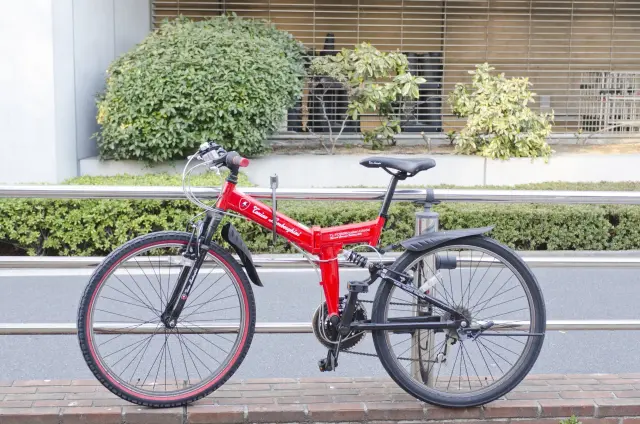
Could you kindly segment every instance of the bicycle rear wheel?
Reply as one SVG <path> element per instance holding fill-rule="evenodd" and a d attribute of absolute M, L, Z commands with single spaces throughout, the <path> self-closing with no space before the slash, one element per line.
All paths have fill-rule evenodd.
<path fill-rule="evenodd" d="M 424 252 L 405 252 L 392 266 L 392 270 L 413 275 L 415 285 L 463 315 L 471 324 L 465 329 L 437 330 L 373 331 L 373 339 L 376 350 L 384 367 L 397 384 L 420 400 L 443 407 L 467 407 L 481 405 L 499 398 L 514 388 L 527 374 L 535 363 L 543 344 L 546 321 L 544 301 L 535 277 L 524 262 L 513 251 L 487 237 L 472 237 L 453 241 Z M 390 283 L 382 283 L 378 289 L 373 306 L 372 323 L 387 323 L 391 318 L 427 316 L 436 321 L 451 320 L 447 313 L 423 302 L 413 295 Z M 493 325 L 485 331 L 477 331 L 487 325 Z"/>
<path fill-rule="evenodd" d="M 175 286 L 183 261 L 181 254 L 189 242 L 190 234 L 182 232 L 158 232 L 136 238 L 111 253 L 98 267 L 88 283 L 79 306 L 78 319 L 78 333 L 80 346 L 86 362 L 95 376 L 104 386 L 122 399 L 146 406 L 167 407 L 183 405 L 207 395 L 222 385 L 237 369 L 246 355 L 254 333 L 255 323 L 255 301 L 248 279 L 240 266 L 229 253 L 212 243 L 175 328 L 167 328 L 159 318 Z"/>

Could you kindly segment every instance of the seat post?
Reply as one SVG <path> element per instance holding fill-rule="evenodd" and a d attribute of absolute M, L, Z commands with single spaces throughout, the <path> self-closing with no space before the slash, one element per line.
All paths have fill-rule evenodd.
<path fill-rule="evenodd" d="M 382 206 L 379 215 L 385 219 L 385 226 L 388 219 L 388 211 L 399 179 L 403 179 L 401 173 L 397 175 L 393 175 L 384 198 Z"/>

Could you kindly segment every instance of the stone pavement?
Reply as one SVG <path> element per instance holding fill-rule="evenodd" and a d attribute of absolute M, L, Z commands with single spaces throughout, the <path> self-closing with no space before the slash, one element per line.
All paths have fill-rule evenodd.
<path fill-rule="evenodd" d="M 241 423 L 362 422 L 375 423 L 456 421 L 476 424 L 480 422 L 553 424 L 574 414 L 580 418 L 583 424 L 640 424 L 640 374 L 613 375 L 593 374 L 589 375 L 532 375 L 504 398 L 482 407 L 466 409 L 443 409 L 419 402 L 405 393 L 389 379 L 371 378 L 341 378 L 232 380 L 210 396 L 185 408 L 153 409 L 133 405 L 121 400 L 107 391 L 94 380 L 66 380 L 0 381 L 0 424 L 21 423 L 55 424 L 78 423 L 127 423 L 181 424 L 192 423 Z"/>

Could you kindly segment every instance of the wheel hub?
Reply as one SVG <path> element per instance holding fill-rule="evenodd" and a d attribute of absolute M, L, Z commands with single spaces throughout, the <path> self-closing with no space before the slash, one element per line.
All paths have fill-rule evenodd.
<path fill-rule="evenodd" d="M 471 315 L 471 311 L 467 308 L 462 305 L 459 305 L 452 308 L 460 315 L 466 320 L 461 323 L 460 328 L 446 330 L 449 337 L 455 341 L 453 342 L 460 340 L 461 336 L 467 328 L 469 328 L 471 321 L 472 323 Z M 454 319 L 451 313 L 445 312 L 443 315 L 443 321 L 449 321 Z"/>

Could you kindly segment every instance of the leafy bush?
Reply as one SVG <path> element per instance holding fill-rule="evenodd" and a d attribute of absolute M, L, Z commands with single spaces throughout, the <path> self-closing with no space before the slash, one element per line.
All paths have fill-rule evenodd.
<path fill-rule="evenodd" d="M 574 415 L 572 415 L 572 416 L 566 419 L 563 419 L 559 421 L 559 424 L 582 424 L 582 422 Z"/>
<path fill-rule="evenodd" d="M 381 122 L 379 126 L 371 130 L 362 131 L 365 143 L 371 143 L 374 148 L 380 148 L 384 143 L 395 144 L 394 136 L 401 131 L 400 123 L 394 103 L 403 99 L 417 99 L 419 95 L 419 84 L 424 83 L 425 79 L 413 76 L 408 72 L 408 60 L 404 54 L 397 52 L 381 52 L 368 43 L 362 43 L 351 50 L 345 49 L 333 56 L 321 56 L 313 59 L 310 69 L 312 76 L 329 77 L 346 89 L 349 103 L 338 134 L 334 134 L 331 124 L 325 112 L 331 146 L 328 150 L 333 153 L 337 141 L 341 135 L 349 119 L 356 121 L 358 117 L 366 113 L 376 113 Z M 323 96 L 317 96 L 317 100 L 323 103 Z"/>
<path fill-rule="evenodd" d="M 267 23 L 230 17 L 217 17 L 212 19 L 197 22 L 181 19 L 165 23 L 134 49 L 114 61 L 109 68 L 105 91 L 99 98 L 97 119 L 102 129 L 96 136 L 101 157 L 108 159 L 132 159 L 157 162 L 186 157 L 205 140 L 216 140 L 228 150 L 236 150 L 246 155 L 253 155 L 263 150 L 263 142 L 269 134 L 275 131 L 283 120 L 287 110 L 301 94 L 304 69 L 302 59 L 305 49 L 287 33 L 278 30 Z"/>
<path fill-rule="evenodd" d="M 554 114 L 542 114 L 534 112 L 527 105 L 534 100 L 535 94 L 530 91 L 531 84 L 527 78 L 505 78 L 504 74 L 494 75 L 490 72 L 495 69 L 486 64 L 476 66 L 476 71 L 469 71 L 473 75 L 471 87 L 458 83 L 448 98 L 454 114 L 460 117 L 467 117 L 467 122 L 456 141 L 458 151 L 465 154 L 476 154 L 491 158 L 507 159 L 511 157 L 539 157 L 548 158 L 552 151 L 546 140 L 550 133 Z"/>
<path fill-rule="evenodd" d="M 165 229 L 186 229 L 188 223 L 200 210 L 187 201 L 131 200 L 72 200 L 0 199 L 0 254 L 102 256 L 135 236 Z M 514 248 L 521 250 L 616 250 L 640 249 L 640 206 L 541 205 L 507 204 L 468 204 L 446 203 L 437 206 L 442 230 L 495 225 L 492 236 Z M 279 210 L 308 225 L 330 226 L 373 219 L 377 215 L 380 205 L 376 202 L 304 202 L 280 201 Z M 390 226 L 383 232 L 383 244 L 390 244 L 412 236 L 416 206 L 408 203 L 394 203 L 391 208 Z M 294 252 L 282 239 L 275 248 L 271 246 L 271 231 L 243 219 L 231 218 L 253 252 Z M 137 185 L 181 185 L 179 176 L 150 175 L 138 177 L 127 176 L 109 177 L 81 177 L 70 180 L 66 184 Z M 632 190 L 639 187 L 640 183 L 544 183 L 518 187 L 538 189 Z M 212 174 L 194 177 L 194 186 L 218 186 L 222 179 Z M 246 185 L 246 179 L 241 176 L 241 184 Z"/>

